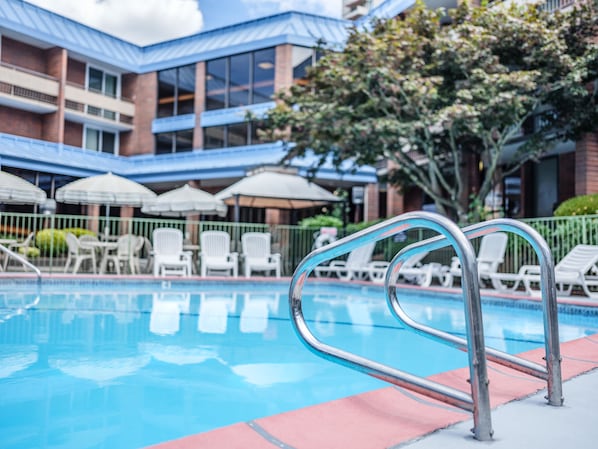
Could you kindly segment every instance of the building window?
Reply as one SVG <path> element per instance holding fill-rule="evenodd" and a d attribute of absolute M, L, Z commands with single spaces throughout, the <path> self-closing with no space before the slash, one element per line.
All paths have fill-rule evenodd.
<path fill-rule="evenodd" d="M 270 48 L 263 50 L 207 61 L 206 66 L 206 110 L 211 110 L 243 106 L 271 101 L 274 91 L 275 49 Z"/>
<path fill-rule="evenodd" d="M 313 67 L 323 54 L 312 49 L 304 47 L 294 46 L 292 49 L 293 73 L 293 79 L 295 84 L 305 84 L 308 68 Z"/>
<path fill-rule="evenodd" d="M 158 72 L 158 109 L 157 114 L 159 118 L 188 114 L 194 113 L 195 85 L 195 64 L 190 65 L 164 70 Z"/>
<path fill-rule="evenodd" d="M 204 149 L 213 149 L 260 144 L 268 141 L 259 137 L 257 131 L 259 128 L 259 122 L 244 122 L 242 123 L 220 126 L 208 127 L 204 128 Z"/>
<path fill-rule="evenodd" d="M 183 130 L 183 131 L 160 133 L 155 135 L 155 148 L 156 146 L 155 154 L 165 154 L 187 152 L 193 150 L 193 130 Z"/>
<path fill-rule="evenodd" d="M 87 67 L 87 86 L 88 90 L 102 94 L 116 99 L 119 95 L 119 78 L 118 76 L 90 66 Z"/>
<path fill-rule="evenodd" d="M 85 128 L 84 147 L 87 149 L 112 154 L 118 154 L 118 148 L 117 133 L 87 127 Z"/>

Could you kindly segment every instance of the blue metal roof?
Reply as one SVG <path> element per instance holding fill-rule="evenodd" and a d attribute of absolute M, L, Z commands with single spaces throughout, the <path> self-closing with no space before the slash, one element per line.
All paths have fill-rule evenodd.
<path fill-rule="evenodd" d="M 148 46 L 141 47 L 21 0 L 1 0 L 0 5 L 0 32 L 10 35 L 15 33 L 48 45 L 61 47 L 90 59 L 99 61 L 124 72 L 143 73 L 282 44 L 289 44 L 313 47 L 321 38 L 331 46 L 342 46 L 347 36 L 349 27 L 354 22 L 304 13 L 292 12 L 282 13 Z M 367 16 L 388 17 L 398 14 L 414 4 L 414 0 L 386 0 Z"/>
<path fill-rule="evenodd" d="M 150 183 L 180 181 L 192 179 L 208 180 L 244 176 L 247 170 L 264 165 L 277 165 L 286 153 L 284 145 L 280 143 L 227 148 L 162 155 L 141 155 L 126 157 L 87 150 L 76 147 L 0 133 L 0 164 L 19 168 L 79 177 L 91 176 L 109 171 L 143 183 Z M 373 167 L 361 167 L 354 173 L 350 173 L 351 164 L 347 163 L 339 173 L 330 163 L 321 168 L 316 179 L 339 180 L 358 182 L 376 182 L 376 173 Z M 291 164 L 305 172 L 317 162 L 316 157 L 309 157 L 293 160 Z"/>

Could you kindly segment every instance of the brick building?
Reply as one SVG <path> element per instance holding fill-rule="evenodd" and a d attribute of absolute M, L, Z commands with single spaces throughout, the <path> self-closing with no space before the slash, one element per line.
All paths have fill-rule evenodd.
<path fill-rule="evenodd" d="M 57 188 L 74 179 L 111 171 L 144 184 L 160 193 L 188 182 L 215 194 L 259 166 L 276 164 L 285 153 L 281 143 L 259 141 L 256 130 L 259 124 L 247 121 L 247 111 L 258 117 L 272 107 L 271 94 L 300 80 L 315 61 L 314 46 L 319 39 L 340 47 L 346 38 L 350 21 L 292 12 L 280 14 L 148 46 L 137 46 L 20 0 L 0 1 L 0 162 L 2 169 L 19 175 L 42 187 L 52 199 Z M 503 188 L 512 216 L 549 215 L 554 204 L 574 195 L 598 191 L 598 185 L 591 175 L 597 157 L 595 136 L 589 136 L 580 143 L 564 145 L 538 164 L 529 164 L 519 175 L 506 179 Z M 354 187 L 364 187 L 364 204 L 350 213 L 354 220 L 369 220 L 426 207 L 425 197 L 415 188 L 403 195 L 379 183 L 377 175 L 387 169 L 383 162 L 379 167 L 359 167 L 355 172 L 339 171 L 332 166 L 320 168 L 314 182 L 332 191 L 340 187 L 351 193 Z M 240 212 L 243 221 L 291 223 L 319 211 L 309 210 L 288 212 L 244 209 Z M 412 1 L 387 0 L 373 7 L 369 13 L 379 17 L 394 17 L 412 5 Z M 58 205 L 58 213 L 100 213 L 97 207 L 86 210 L 80 206 Z M 297 173 L 305 173 L 315 161 L 305 158 L 291 163 Z M 141 212 L 115 208 L 115 212 L 127 216 Z M 358 20 L 370 20 L 367 14 Z"/>

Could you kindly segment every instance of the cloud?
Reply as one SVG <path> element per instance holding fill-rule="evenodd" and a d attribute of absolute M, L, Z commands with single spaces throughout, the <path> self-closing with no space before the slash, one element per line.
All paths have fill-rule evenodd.
<path fill-rule="evenodd" d="M 261 17 L 267 14 L 272 14 L 292 10 L 339 18 L 342 16 L 342 0 L 241 0 L 247 7 L 252 18 Z"/>
<path fill-rule="evenodd" d="M 53 0 L 26 0 L 31 3 L 100 30 L 136 44 L 143 45 L 159 42 L 199 32 L 203 26 L 203 16 L 198 6 L 197 0 Z"/>

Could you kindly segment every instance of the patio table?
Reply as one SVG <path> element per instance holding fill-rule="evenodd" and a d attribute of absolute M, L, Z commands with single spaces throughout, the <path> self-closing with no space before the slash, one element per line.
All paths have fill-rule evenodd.
<path fill-rule="evenodd" d="M 116 250 L 118 247 L 118 242 L 114 241 L 90 241 L 84 243 L 91 247 L 98 248 L 102 250 L 102 256 L 99 268 L 99 274 L 105 274 L 107 264 L 108 256 L 110 255 L 110 251 Z"/>

